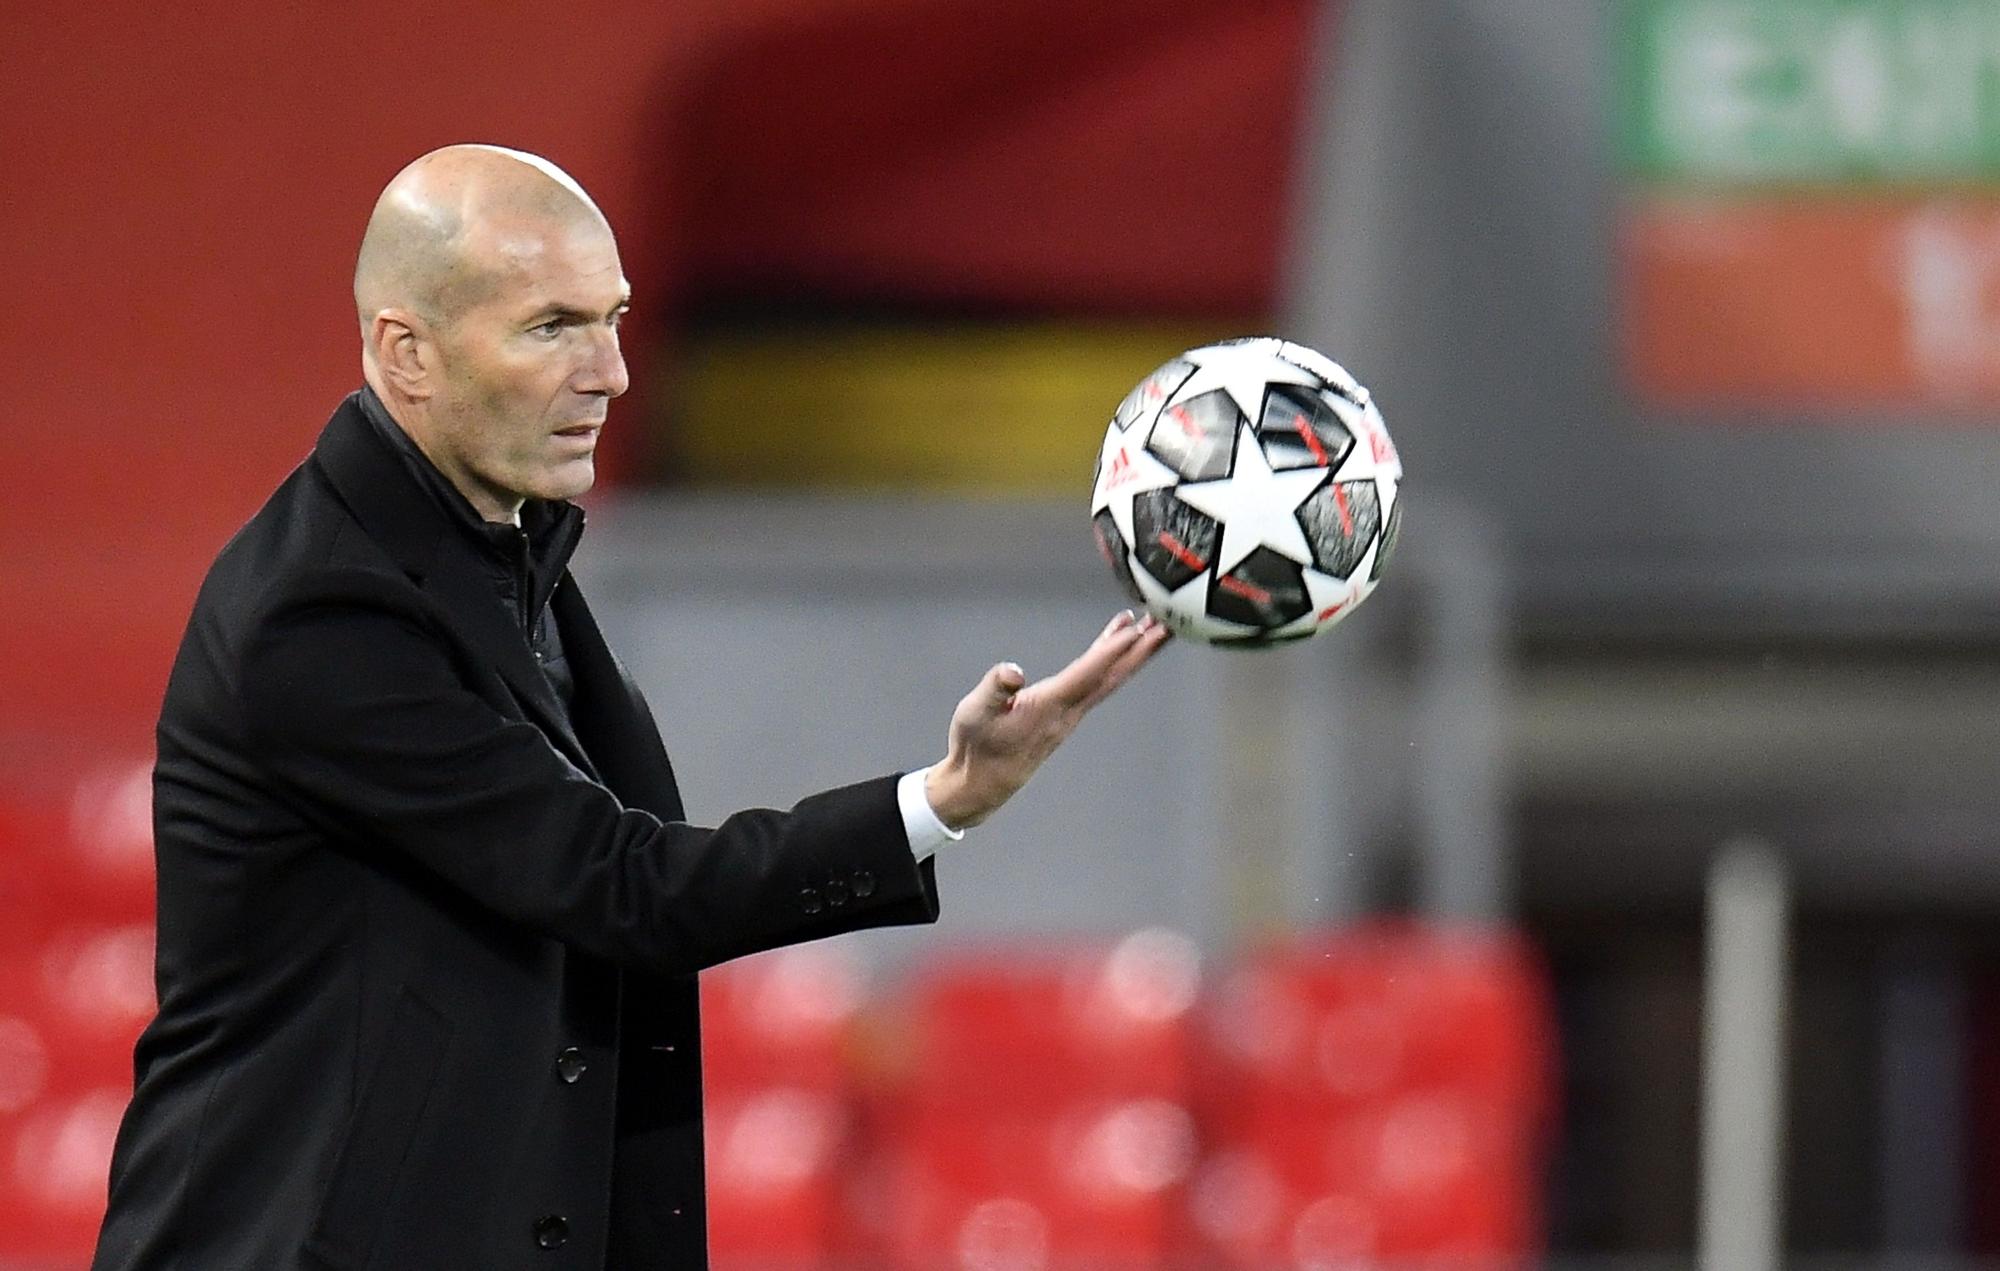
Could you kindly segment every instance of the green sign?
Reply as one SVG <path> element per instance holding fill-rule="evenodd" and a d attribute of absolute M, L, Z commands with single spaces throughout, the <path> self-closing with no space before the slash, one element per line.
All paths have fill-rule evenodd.
<path fill-rule="evenodd" d="M 2000 0 L 1615 0 L 1616 76 L 1620 110 L 1620 158 L 1626 171 L 1647 178 L 1691 184 L 2000 185 Z"/>

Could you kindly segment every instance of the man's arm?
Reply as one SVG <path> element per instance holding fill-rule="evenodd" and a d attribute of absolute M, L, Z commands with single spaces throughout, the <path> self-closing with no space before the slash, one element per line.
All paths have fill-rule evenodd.
<path fill-rule="evenodd" d="M 929 866 L 913 859 L 890 776 L 813 795 L 788 812 L 752 808 L 711 829 L 662 821 L 621 801 L 570 763 L 535 727 L 501 714 L 468 687 L 429 618 L 393 583 L 360 570 L 317 581 L 311 598 L 286 605 L 262 622 L 243 653 L 241 691 L 247 731 L 263 766 L 303 816 L 357 853 L 386 853 L 412 862 L 495 914 L 603 957 L 661 972 L 685 972 L 776 945 L 871 925 L 933 919 L 937 913 Z"/>

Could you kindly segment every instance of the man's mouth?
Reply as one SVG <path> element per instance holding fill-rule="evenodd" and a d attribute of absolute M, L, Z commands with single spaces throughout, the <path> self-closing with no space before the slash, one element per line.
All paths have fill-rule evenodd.
<path fill-rule="evenodd" d="M 571 438 L 587 438 L 592 437 L 601 430 L 602 424 L 579 424 L 557 430 L 554 435 Z"/>

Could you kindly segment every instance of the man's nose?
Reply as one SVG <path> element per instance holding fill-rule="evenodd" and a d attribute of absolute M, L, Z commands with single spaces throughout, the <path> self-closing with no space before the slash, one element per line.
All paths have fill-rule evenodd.
<path fill-rule="evenodd" d="M 589 361 L 576 381 L 577 391 L 587 393 L 601 393 L 611 397 L 621 396 L 629 387 L 629 378 L 616 330 L 609 330 L 599 333 L 592 343 Z"/>

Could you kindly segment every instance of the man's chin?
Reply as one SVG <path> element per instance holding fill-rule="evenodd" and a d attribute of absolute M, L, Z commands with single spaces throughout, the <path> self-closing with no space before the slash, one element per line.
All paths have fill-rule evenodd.
<path fill-rule="evenodd" d="M 552 470 L 534 492 L 534 497 L 547 501 L 559 501 L 577 498 L 590 490 L 595 482 L 594 454 L 566 461 Z"/>

